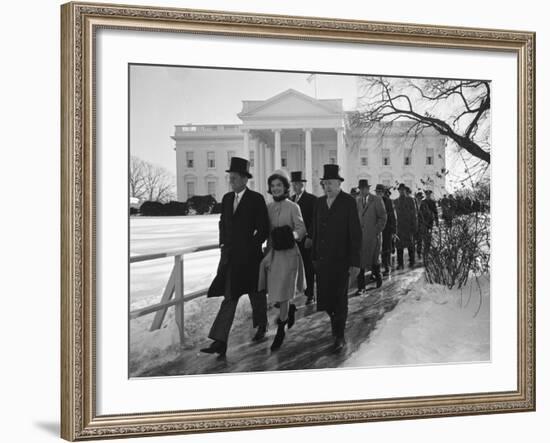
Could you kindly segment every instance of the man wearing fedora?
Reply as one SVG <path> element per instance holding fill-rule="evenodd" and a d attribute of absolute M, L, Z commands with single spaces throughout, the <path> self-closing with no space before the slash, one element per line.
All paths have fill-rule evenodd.
<path fill-rule="evenodd" d="M 306 180 L 302 176 L 302 171 L 291 172 L 291 183 L 294 194 L 291 198 L 293 202 L 297 203 L 300 208 L 306 228 L 306 236 L 298 244 L 299 249 L 302 257 L 305 271 L 307 287 L 305 293 L 307 299 L 305 304 L 311 304 L 313 300 L 314 294 L 313 290 L 314 286 L 314 272 L 311 258 L 312 236 L 312 223 L 314 206 L 317 199 L 313 194 L 308 193 L 305 189 Z"/>
<path fill-rule="evenodd" d="M 394 200 L 394 204 L 397 220 L 397 235 L 398 239 L 397 244 L 398 269 L 403 269 L 404 264 L 403 260 L 404 248 L 408 248 L 409 264 L 412 267 L 415 263 L 415 249 L 414 236 L 418 229 L 417 212 L 414 198 L 406 195 L 407 187 L 402 182 L 398 187 L 399 197 Z"/>
<path fill-rule="evenodd" d="M 357 281 L 357 285 L 359 293 L 364 292 L 366 283 L 365 278 L 365 270 L 370 269 L 378 289 L 382 284 L 382 276 L 380 270 L 380 256 L 382 244 L 382 232 L 385 226 L 387 218 L 385 207 L 382 200 L 379 196 L 370 193 L 370 186 L 367 179 L 360 179 L 358 186 L 360 193 L 356 200 L 357 207 L 362 233 L 362 241 L 360 251 L 360 269 Z"/>
<path fill-rule="evenodd" d="M 348 309 L 348 290 L 349 280 L 357 277 L 360 261 L 361 229 L 355 199 L 341 189 L 341 184 L 344 179 L 339 175 L 339 167 L 335 164 L 324 165 L 324 174 L 322 180 L 324 185 L 325 195 L 317 200 L 314 209 L 312 228 L 312 258 L 316 274 L 317 284 L 317 311 L 326 311 L 330 318 L 334 343 L 334 349 L 337 353 L 345 347 L 345 331 Z"/>
<path fill-rule="evenodd" d="M 267 207 L 263 196 L 247 187 L 247 182 L 252 176 L 249 171 L 250 165 L 248 160 L 232 156 L 229 170 L 229 181 L 232 191 L 225 194 L 221 203 L 222 208 L 219 224 L 219 240 L 221 251 L 217 273 L 208 291 L 208 297 L 224 296 L 208 336 L 213 340 L 209 347 L 201 349 L 201 352 L 225 356 L 229 333 L 233 322 L 239 298 L 244 294 L 249 294 L 253 315 L 253 326 L 258 328 L 254 341 L 264 337 L 267 329 L 267 302 L 265 294 L 257 292 L 260 261 L 263 259 L 262 245 L 269 235 L 269 224 Z"/>
<path fill-rule="evenodd" d="M 394 207 L 387 188 L 381 184 L 377 184 L 375 189 L 376 195 L 382 198 L 385 207 L 387 218 L 385 226 L 382 232 L 382 249 L 381 253 L 382 263 L 384 267 L 383 275 L 385 276 L 389 275 L 391 266 L 390 262 L 393 246 L 393 240 L 396 233 L 396 217 Z"/>

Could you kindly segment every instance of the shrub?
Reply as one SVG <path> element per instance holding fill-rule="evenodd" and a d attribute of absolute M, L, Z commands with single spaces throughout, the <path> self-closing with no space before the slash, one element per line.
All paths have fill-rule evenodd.
<path fill-rule="evenodd" d="M 185 202 L 173 201 L 164 204 L 164 209 L 165 215 L 172 216 L 177 216 L 188 215 L 189 211 L 188 204 Z"/>
<path fill-rule="evenodd" d="M 216 203 L 216 199 L 210 195 L 200 196 L 196 196 L 190 197 L 187 201 L 189 212 L 193 212 L 199 215 L 212 213 L 211 212 L 213 208 Z"/>
<path fill-rule="evenodd" d="M 146 201 L 141 205 L 140 210 L 141 214 L 145 216 L 158 216 L 165 215 L 164 205 L 160 202 L 156 201 Z"/>
<path fill-rule="evenodd" d="M 474 212 L 470 213 L 454 217 L 450 223 L 440 223 L 440 227 L 434 227 L 429 249 L 424 252 L 424 261 L 427 279 L 431 283 L 443 284 L 451 289 L 456 286 L 460 288 L 465 285 L 471 275 L 478 276 L 489 273 L 490 257 L 490 213 Z"/>

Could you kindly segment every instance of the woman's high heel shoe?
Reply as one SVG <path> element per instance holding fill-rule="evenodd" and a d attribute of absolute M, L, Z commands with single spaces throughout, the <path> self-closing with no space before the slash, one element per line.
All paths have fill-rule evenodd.
<path fill-rule="evenodd" d="M 297 311 L 296 305 L 291 303 L 289 307 L 288 318 L 288 329 L 292 328 L 295 322 L 295 317 L 296 309 Z"/>
<path fill-rule="evenodd" d="M 284 340 L 285 334 L 285 326 L 287 325 L 287 321 L 282 321 L 279 319 L 277 320 L 278 326 L 277 332 L 271 347 L 271 351 L 274 351 L 280 348 Z"/>

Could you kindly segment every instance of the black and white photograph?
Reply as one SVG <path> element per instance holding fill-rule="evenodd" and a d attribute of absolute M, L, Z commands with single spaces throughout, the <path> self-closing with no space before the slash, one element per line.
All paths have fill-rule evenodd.
<path fill-rule="evenodd" d="M 129 64 L 129 295 L 129 377 L 148 377 L 274 371 L 488 362 L 491 358 L 490 289 L 491 81 L 482 79 L 410 78 L 387 75 L 226 69 L 220 68 Z"/>

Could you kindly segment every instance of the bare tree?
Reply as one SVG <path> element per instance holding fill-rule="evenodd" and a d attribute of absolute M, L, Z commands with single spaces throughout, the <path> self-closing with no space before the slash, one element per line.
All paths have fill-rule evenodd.
<path fill-rule="evenodd" d="M 145 161 L 133 155 L 130 160 L 130 169 L 129 176 L 130 196 L 137 198 L 141 201 L 145 200 L 165 202 L 175 198 L 174 185 L 174 178 L 172 174 L 164 168 Z"/>
<path fill-rule="evenodd" d="M 426 128 L 431 128 L 453 141 L 457 146 L 488 165 L 490 161 L 490 151 L 488 123 L 491 103 L 490 98 L 490 82 L 482 80 L 409 79 L 384 77 L 371 77 L 365 76 L 360 78 L 360 89 L 357 112 L 351 115 L 350 124 L 370 130 L 375 124 L 405 120 L 412 123 L 407 132 L 417 136 Z"/>

